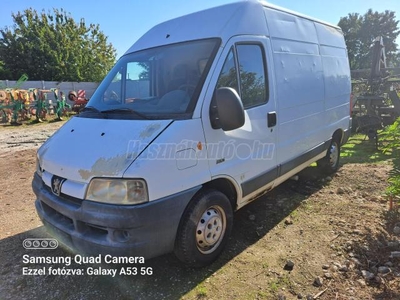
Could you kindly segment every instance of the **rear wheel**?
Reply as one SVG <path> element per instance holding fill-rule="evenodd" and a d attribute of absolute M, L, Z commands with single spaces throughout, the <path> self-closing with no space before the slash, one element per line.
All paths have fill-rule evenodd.
<path fill-rule="evenodd" d="M 324 173 L 331 174 L 335 173 L 338 169 L 339 168 L 340 152 L 340 143 L 337 138 L 335 139 L 336 138 L 332 139 L 332 140 L 328 150 L 326 156 L 318 161 L 317 164 L 318 166 Z"/>
<path fill-rule="evenodd" d="M 190 266 L 195 267 L 200 267 L 208 265 L 216 259 L 223 249 L 227 241 L 231 231 L 233 222 L 233 212 L 231 204 L 227 197 L 222 193 L 216 190 L 203 190 L 195 196 L 189 204 L 183 215 L 178 231 L 175 246 L 175 254 L 181 261 Z"/>

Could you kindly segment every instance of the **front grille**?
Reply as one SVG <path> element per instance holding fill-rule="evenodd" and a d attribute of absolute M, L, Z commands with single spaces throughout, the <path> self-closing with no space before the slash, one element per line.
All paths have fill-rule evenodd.
<path fill-rule="evenodd" d="M 97 243 L 103 243 L 108 241 L 108 237 L 114 230 L 101 226 L 85 222 L 76 218 L 75 212 L 80 211 L 82 200 L 63 194 L 59 196 L 54 195 L 50 187 L 42 182 L 42 191 L 49 194 L 46 198 L 50 201 L 46 204 L 47 200 L 40 200 L 41 206 L 46 219 L 50 222 L 46 222 L 48 223 L 54 224 L 57 229 L 62 231 L 66 234 L 71 235 L 78 233 L 83 235 Z M 63 209 L 54 209 L 52 203 L 53 201 L 57 206 L 63 207 Z M 62 213 L 64 209 L 69 212 L 69 217 Z"/>
<path fill-rule="evenodd" d="M 68 203 L 69 204 L 78 208 L 79 207 L 80 207 L 82 203 L 82 199 L 77 198 L 61 193 L 60 196 L 57 196 L 59 199 L 63 201 Z M 47 192 L 52 193 L 53 193 L 50 187 L 48 186 L 43 182 L 43 187 Z"/>

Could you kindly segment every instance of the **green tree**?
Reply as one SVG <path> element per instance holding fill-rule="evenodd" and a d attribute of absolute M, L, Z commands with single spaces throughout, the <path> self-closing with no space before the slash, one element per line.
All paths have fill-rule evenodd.
<path fill-rule="evenodd" d="M 107 37 L 99 30 L 99 25 L 91 24 L 87 26 L 83 18 L 79 23 L 75 22 L 71 15 L 63 10 L 53 9 L 53 12 L 38 12 L 30 8 L 12 15 L 15 26 L 0 29 L 0 60 L 4 62 L 4 69 L 11 71 L 11 79 L 16 79 L 23 73 L 28 74 L 31 80 L 70 81 L 92 81 L 97 82 L 101 80 L 115 63 L 116 51 L 112 44 L 107 42 Z"/>
<path fill-rule="evenodd" d="M 339 25 L 342 29 L 345 38 L 348 51 L 349 60 L 351 69 L 359 69 L 358 63 L 359 61 L 359 56 L 361 43 L 359 39 L 359 33 L 362 22 L 362 17 L 357 13 L 351 13 L 346 17 L 340 19 Z"/>
<path fill-rule="evenodd" d="M 397 52 L 392 58 L 389 64 L 388 65 L 389 67 L 400 68 L 400 52 Z M 399 73 L 398 70 L 397 73 Z"/>
<path fill-rule="evenodd" d="M 399 21 L 396 20 L 395 12 L 387 10 L 384 13 L 374 12 L 370 9 L 363 15 L 356 13 L 351 13 L 347 16 L 341 18 L 338 24 L 342 29 L 348 50 L 350 65 L 351 69 L 359 69 L 370 68 L 372 62 L 371 51 L 371 47 L 376 37 L 382 36 L 383 38 L 387 60 L 387 64 L 393 64 L 397 63 L 398 47 L 396 40 L 400 33 L 399 26 L 398 28 Z"/>
<path fill-rule="evenodd" d="M 11 78 L 10 75 L 11 77 L 11 72 L 7 69 L 5 67 L 4 62 L 0 60 L 0 78 Z"/>

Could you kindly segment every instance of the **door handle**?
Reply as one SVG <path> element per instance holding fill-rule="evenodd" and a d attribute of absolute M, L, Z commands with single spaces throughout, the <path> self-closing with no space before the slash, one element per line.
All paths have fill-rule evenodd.
<path fill-rule="evenodd" d="M 269 128 L 276 126 L 277 122 L 277 116 L 275 111 L 271 112 L 270 111 L 267 115 L 267 119 L 268 127 Z"/>

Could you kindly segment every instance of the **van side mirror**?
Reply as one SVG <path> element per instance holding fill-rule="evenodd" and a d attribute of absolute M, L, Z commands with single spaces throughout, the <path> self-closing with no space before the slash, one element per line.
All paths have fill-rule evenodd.
<path fill-rule="evenodd" d="M 211 106 L 210 113 L 210 118 L 213 129 L 221 128 L 225 131 L 230 131 L 241 127 L 244 125 L 245 121 L 244 109 L 239 95 L 237 93 L 233 88 L 223 87 L 216 90 Z"/>

